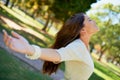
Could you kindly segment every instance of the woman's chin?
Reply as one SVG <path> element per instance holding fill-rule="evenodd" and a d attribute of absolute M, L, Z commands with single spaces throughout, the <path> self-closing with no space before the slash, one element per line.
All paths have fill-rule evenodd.
<path fill-rule="evenodd" d="M 98 32 L 100 30 L 98 26 L 95 27 L 95 32 Z"/>
<path fill-rule="evenodd" d="M 92 32 L 91 33 L 92 35 L 98 32 L 100 30 L 98 29 L 100 28 L 96 29 Z"/>

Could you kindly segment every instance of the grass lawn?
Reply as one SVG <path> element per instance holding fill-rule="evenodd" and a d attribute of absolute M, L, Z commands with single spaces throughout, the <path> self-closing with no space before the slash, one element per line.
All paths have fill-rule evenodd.
<path fill-rule="evenodd" d="M 5 23 L 2 21 L 0 21 L 0 32 L 3 29 L 5 29 L 10 33 L 11 30 L 14 30 L 28 39 L 30 43 L 35 44 L 37 44 L 43 47 L 47 47 L 51 45 L 54 41 L 54 38 L 48 34 L 44 33 L 40 30 L 43 26 L 44 25 L 42 25 L 30 17 L 25 14 L 21 11 L 14 8 L 15 9 L 11 10 L 9 9 L 4 6 L 1 8 L 0 6 L 0 15 L 4 16 L 12 20 L 19 25 L 32 30 L 38 33 L 41 38 L 39 38 L 36 36 L 24 31 L 25 30 L 18 30 L 11 28 Z M 26 64 L 18 59 L 14 57 L 10 54 L 9 54 L 4 50 L 0 48 L 0 80 L 51 80 L 48 76 L 44 75 L 39 72 L 37 72 L 32 69 Z M 95 60 L 94 59 L 95 66 L 95 70 L 93 74 L 90 78 L 89 80 L 120 80 L 119 76 L 120 72 L 120 69 L 115 66 L 111 64 L 104 64 L 99 62 Z"/>
<path fill-rule="evenodd" d="M 120 80 L 120 73 L 118 74 L 116 74 L 117 70 L 116 72 L 113 67 L 112 69 L 110 64 L 109 66 L 103 63 L 101 63 L 96 60 L 94 60 L 95 66 L 94 72 L 98 75 L 104 79 L 102 80 Z M 118 68 L 117 66 L 116 68 Z M 120 69 L 119 70 L 120 72 Z"/>
<path fill-rule="evenodd" d="M 4 50 L 0 48 L 0 80 L 53 80 L 51 78 L 46 75 L 40 74 L 42 73 L 38 72 L 31 68 L 26 64 L 10 54 L 9 54 Z"/>

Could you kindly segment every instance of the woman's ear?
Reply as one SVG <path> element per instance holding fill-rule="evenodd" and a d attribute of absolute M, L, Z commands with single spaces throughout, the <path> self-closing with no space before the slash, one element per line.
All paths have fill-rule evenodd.
<path fill-rule="evenodd" d="M 85 33 L 86 32 L 84 28 L 82 28 L 80 32 L 83 33 Z"/>
<path fill-rule="evenodd" d="M 86 34 L 86 29 L 82 28 L 80 31 L 80 34 L 81 36 Z"/>

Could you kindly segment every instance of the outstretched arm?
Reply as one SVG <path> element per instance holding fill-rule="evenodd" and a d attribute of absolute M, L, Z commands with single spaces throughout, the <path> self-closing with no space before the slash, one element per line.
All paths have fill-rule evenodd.
<path fill-rule="evenodd" d="M 7 47 L 8 47 L 14 51 L 25 54 L 29 55 L 33 55 L 35 50 L 34 49 L 25 38 L 17 33 L 12 31 L 12 33 L 11 31 L 12 36 L 8 35 L 6 31 L 4 30 L 3 29 L 4 37 L 4 41 Z M 41 54 L 40 59 L 49 61 L 54 62 L 60 62 L 60 56 L 55 49 L 43 48 L 41 48 Z"/>

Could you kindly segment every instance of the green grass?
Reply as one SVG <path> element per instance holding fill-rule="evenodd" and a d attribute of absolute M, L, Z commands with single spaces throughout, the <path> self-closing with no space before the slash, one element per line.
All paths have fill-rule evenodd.
<path fill-rule="evenodd" d="M 95 67 L 95 71 L 94 72 L 101 77 L 105 79 L 103 80 L 120 80 L 120 75 L 116 74 L 113 68 L 109 68 L 112 67 L 105 64 L 99 62 L 95 60 L 94 59 Z M 120 74 L 120 73 L 119 72 L 119 74 Z"/>
<path fill-rule="evenodd" d="M 115 71 L 120 74 L 120 68 L 119 68 L 113 64 L 111 63 L 107 63 L 107 66 L 111 66 L 109 67 Z"/>
<path fill-rule="evenodd" d="M 51 78 L 46 75 L 41 74 L 41 73 L 36 71 L 33 69 L 32 69 L 26 64 L 15 57 L 14 57 L 10 54 L 9 54 L 4 50 L 1 48 L 0 49 L 0 80 L 53 80 Z"/>
<path fill-rule="evenodd" d="M 105 80 L 105 79 L 94 72 L 90 78 L 88 79 L 91 80 Z"/>

